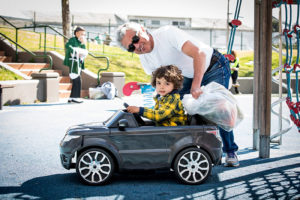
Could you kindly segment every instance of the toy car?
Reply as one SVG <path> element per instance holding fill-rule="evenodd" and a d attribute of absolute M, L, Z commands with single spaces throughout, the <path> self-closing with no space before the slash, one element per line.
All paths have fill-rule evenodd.
<path fill-rule="evenodd" d="M 142 118 L 136 114 L 129 113 L 125 110 L 119 110 L 104 122 L 77 125 L 69 128 L 66 134 L 60 144 L 60 156 L 63 167 L 67 169 L 75 168 L 80 179 L 85 183 L 91 185 L 101 185 L 107 183 L 111 178 L 115 171 L 119 171 L 141 169 L 145 170 L 162 169 L 167 168 L 173 170 L 180 181 L 186 184 L 199 184 L 205 181 L 209 177 L 213 165 L 220 164 L 222 155 L 222 144 L 217 127 L 208 123 L 199 116 L 189 116 L 189 125 L 168 127 L 164 126 L 155 126 L 153 122 Z"/>

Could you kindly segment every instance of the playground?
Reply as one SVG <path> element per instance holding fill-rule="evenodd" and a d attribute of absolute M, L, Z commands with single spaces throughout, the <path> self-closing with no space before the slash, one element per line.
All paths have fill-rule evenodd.
<path fill-rule="evenodd" d="M 90 187 L 84 186 L 77 182 L 75 171 L 67 173 L 61 166 L 59 160 L 59 143 L 67 128 L 77 124 L 103 121 L 119 109 L 124 109 L 123 103 L 143 105 L 141 94 L 136 94 L 111 100 L 96 100 L 84 99 L 83 104 L 68 104 L 66 99 L 61 98 L 59 102 L 31 104 L 11 106 L 4 106 L 0 113 L 0 133 L 1 137 L 0 144 L 1 159 L 0 172 L 0 199 L 33 198 L 50 199 L 54 197 L 58 199 L 89 198 L 118 199 L 278 199 L 300 199 L 300 154 L 299 150 L 300 136 L 300 103 L 299 99 L 300 45 L 299 39 L 300 29 L 299 23 L 300 1 L 284 0 L 286 1 L 256 1 L 255 10 L 255 20 L 254 83 L 253 95 L 244 94 L 235 96 L 244 114 L 244 119 L 235 129 L 235 140 L 239 145 L 238 155 L 241 167 L 233 168 L 226 168 L 221 165 L 213 168 L 211 177 L 203 185 L 191 186 L 177 184 L 173 172 L 169 171 L 158 172 L 117 174 L 111 184 L 103 187 Z M 284 38 L 279 45 L 280 62 L 277 69 L 272 71 L 271 67 L 272 59 L 272 9 L 285 9 L 284 27 L 280 27 Z M 231 22 L 231 30 L 226 57 L 231 60 L 230 56 L 234 41 L 235 30 L 243 23 L 239 19 L 239 11 L 242 1 L 238 0 L 234 18 Z M 298 6 L 296 23 L 292 25 L 291 12 L 292 3 Z M 271 95 L 272 81 L 279 83 L 279 95 Z M 295 90 L 291 90 L 291 80 L 295 77 Z M 273 80 L 272 73 L 278 73 L 279 80 Z M 287 84 L 282 84 L 282 76 L 287 77 Z M 295 51 L 297 55 L 296 60 L 291 60 Z M 281 88 L 287 89 L 287 94 L 283 94 Z"/>
<path fill-rule="evenodd" d="M 124 109 L 123 102 L 130 104 L 141 104 L 141 96 L 135 94 L 129 97 L 119 98 L 112 100 L 86 100 L 81 104 L 67 104 L 65 99 L 53 104 L 47 103 L 13 106 L 5 106 L 0 114 L 0 118 L 6 120 L 0 120 L 0 133 L 1 137 L 0 144 L 1 157 L 0 174 L 0 199 L 9 199 L 25 198 L 58 199 L 94 198 L 113 199 L 249 199 L 300 199 L 300 160 L 299 147 L 300 139 L 299 134 L 295 125 L 283 136 L 281 145 L 275 144 L 270 144 L 270 158 L 264 159 L 258 158 L 259 154 L 258 150 L 253 150 L 252 145 L 253 136 L 251 127 L 253 120 L 252 112 L 253 95 L 241 95 L 235 96 L 245 115 L 244 119 L 235 130 L 235 139 L 239 146 L 238 156 L 240 161 L 240 168 L 227 168 L 221 165 L 213 168 L 212 174 L 206 182 L 200 185 L 192 186 L 179 184 L 173 172 L 140 172 L 125 174 L 116 174 L 109 185 L 96 187 L 86 186 L 80 183 L 74 170 L 68 171 L 61 166 L 59 158 L 59 143 L 69 126 L 78 124 L 102 121 L 119 109 Z M 272 115 L 272 130 L 276 131 L 278 127 L 278 117 Z M 289 114 L 289 108 L 283 104 L 283 114 Z M 273 103 L 278 97 L 272 97 Z"/>

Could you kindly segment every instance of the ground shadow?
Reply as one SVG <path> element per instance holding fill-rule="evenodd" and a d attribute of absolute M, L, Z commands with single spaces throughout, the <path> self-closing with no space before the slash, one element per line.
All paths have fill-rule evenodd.
<path fill-rule="evenodd" d="M 265 198 L 284 199 L 299 199 L 300 189 L 300 164 L 292 164 L 286 163 L 285 166 L 279 167 L 275 166 L 266 170 L 260 171 L 235 178 L 227 179 L 223 181 L 219 179 L 219 174 L 237 168 L 225 168 L 221 166 L 215 167 L 211 176 L 204 184 L 193 186 L 179 184 L 173 172 L 164 171 L 141 173 L 142 172 L 116 174 L 109 185 L 101 186 L 87 186 L 80 183 L 75 173 L 59 174 L 35 178 L 24 182 L 21 186 L 9 187 L 0 187 L 0 198 L 26 199 L 34 197 L 44 199 L 86 198 L 91 197 L 114 199 L 172 199 L 174 198 L 187 199 L 201 198 L 206 199 L 228 199 L 232 198 L 245 199 L 261 199 Z M 253 165 L 283 160 L 300 156 L 300 154 L 293 154 L 291 155 L 268 159 L 259 159 L 259 158 L 241 161 L 241 167 L 248 167 Z"/>

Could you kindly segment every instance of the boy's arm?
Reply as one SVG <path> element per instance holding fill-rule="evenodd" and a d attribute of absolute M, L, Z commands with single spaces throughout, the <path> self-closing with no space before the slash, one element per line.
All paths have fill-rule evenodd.
<path fill-rule="evenodd" d="M 177 107 L 178 101 L 178 100 L 173 97 L 172 97 L 170 101 L 167 101 L 169 102 L 165 104 L 159 105 L 161 106 L 157 109 L 152 109 L 144 107 L 145 108 L 141 107 L 140 110 L 140 115 L 154 121 L 158 122 L 163 121 L 170 118 L 175 115 L 176 105 Z M 172 102 L 173 103 L 168 103 L 170 102 Z"/>

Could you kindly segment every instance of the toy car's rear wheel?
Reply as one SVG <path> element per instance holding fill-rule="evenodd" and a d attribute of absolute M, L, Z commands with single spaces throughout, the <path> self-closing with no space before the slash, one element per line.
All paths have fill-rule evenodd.
<path fill-rule="evenodd" d="M 204 150 L 196 148 L 189 148 L 179 153 L 175 160 L 174 166 L 174 170 L 176 175 L 179 179 L 182 182 L 186 184 L 199 184 L 203 182 L 207 179 L 210 174 L 212 168 L 212 164 L 211 160 L 209 156 Z"/>
<path fill-rule="evenodd" d="M 101 149 L 92 148 L 94 149 L 89 149 L 80 154 L 76 163 L 76 171 L 82 181 L 87 184 L 92 185 L 101 185 L 107 182 L 111 178 L 114 171 L 114 162 L 110 155 L 105 151 Z"/>

